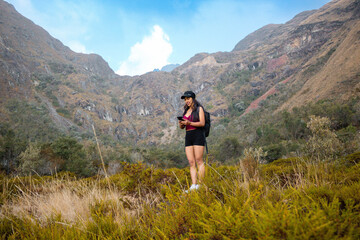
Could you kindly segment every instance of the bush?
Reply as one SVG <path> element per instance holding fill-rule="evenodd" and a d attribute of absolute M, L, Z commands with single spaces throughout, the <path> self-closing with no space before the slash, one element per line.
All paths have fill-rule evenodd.
<path fill-rule="evenodd" d="M 70 64 L 66 64 L 57 62 L 49 62 L 50 69 L 55 73 L 59 74 L 68 75 L 76 72 L 74 66 Z"/>
<path fill-rule="evenodd" d="M 331 159 L 340 153 L 342 146 L 336 135 L 330 128 L 331 123 L 329 119 L 325 117 L 321 117 L 311 116 L 307 126 L 312 133 L 312 135 L 305 146 L 305 153 L 314 158 L 320 160 Z"/>
<path fill-rule="evenodd" d="M 23 173 L 28 174 L 34 171 L 41 174 L 39 170 L 39 168 L 46 164 L 42 160 L 44 159 L 41 159 L 40 154 L 41 150 L 41 146 L 35 143 L 29 143 L 29 144 L 25 151 L 24 151 L 19 155 L 20 165 L 20 171 Z"/>
<path fill-rule="evenodd" d="M 303 138 L 306 134 L 307 129 L 306 128 L 306 123 L 300 117 L 295 115 L 296 114 L 290 114 L 290 113 L 286 111 L 282 113 L 282 124 L 286 131 L 285 137 L 288 139 L 296 139 Z"/>
<path fill-rule="evenodd" d="M 243 150 L 243 146 L 239 143 L 238 139 L 234 137 L 225 137 L 216 148 L 215 155 L 215 159 L 219 161 L 220 162 L 226 162 L 233 161 L 241 156 L 242 150 Z"/>
<path fill-rule="evenodd" d="M 71 118 L 71 114 L 70 111 L 64 108 L 59 108 L 55 110 L 57 111 L 55 112 L 59 113 L 59 115 L 63 116 L 63 117 L 71 119 L 69 118 Z"/>
<path fill-rule="evenodd" d="M 262 148 L 255 149 L 251 148 L 244 150 L 244 156 L 240 161 L 240 166 L 244 177 L 247 181 L 254 180 L 258 181 L 259 179 L 259 168 L 262 158 L 266 156 L 266 153 L 264 153 Z"/>
<path fill-rule="evenodd" d="M 84 150 L 82 145 L 78 143 L 75 139 L 68 137 L 62 137 L 58 139 L 53 143 L 52 143 L 51 147 L 56 155 L 63 159 L 64 159 L 64 169 L 62 170 L 73 172 L 81 176 L 87 177 L 92 175 L 95 173 L 95 169 L 91 162 L 86 158 L 86 154 Z"/>
<path fill-rule="evenodd" d="M 351 124 L 353 118 L 354 112 L 350 104 L 342 104 L 330 101 L 325 101 L 325 100 L 317 103 L 308 105 L 309 106 L 304 109 L 307 116 L 311 116 L 314 115 L 322 117 L 326 117 L 330 119 L 331 123 L 330 127 L 335 130 L 336 130 L 347 127 Z"/>
<path fill-rule="evenodd" d="M 179 180 L 181 184 L 186 185 L 186 178 L 190 177 L 188 169 L 169 169 L 165 170 L 152 167 L 146 167 L 146 165 L 141 163 L 133 164 L 126 163 L 122 163 L 122 171 L 110 177 L 110 181 L 116 188 L 131 194 L 139 193 L 140 194 L 147 194 L 157 192 L 161 192 L 163 185 L 174 184 Z M 108 183 L 105 178 L 101 183 L 106 187 Z"/>
<path fill-rule="evenodd" d="M 278 130 L 278 129 L 273 126 L 269 125 L 264 125 L 261 127 L 257 128 L 256 132 L 258 139 L 257 143 L 261 145 L 268 145 L 270 144 L 279 142 L 281 140 L 281 136 Z"/>
<path fill-rule="evenodd" d="M 280 143 L 278 144 L 274 144 L 268 145 L 263 148 L 264 150 L 267 154 L 265 157 L 265 158 L 269 163 L 280 158 L 284 155 L 286 151 L 284 146 Z"/>
<path fill-rule="evenodd" d="M 294 165 L 295 166 L 299 165 L 297 164 L 302 164 L 302 161 L 298 158 L 289 158 L 285 159 L 279 159 L 274 161 L 269 164 L 261 165 L 260 169 L 261 175 L 264 179 L 267 182 L 271 182 L 276 180 L 281 186 L 288 184 L 290 179 L 292 183 L 296 181 L 291 180 L 295 178 L 295 174 L 296 174 Z"/>
<path fill-rule="evenodd" d="M 352 166 L 360 163 L 360 152 L 356 152 L 351 154 L 350 154 L 342 158 L 340 158 L 340 160 L 341 164 L 343 164 L 347 166 Z"/>
<path fill-rule="evenodd" d="M 9 174 L 13 172 L 17 169 L 18 165 L 18 157 L 22 151 L 26 148 L 26 146 L 25 142 L 21 139 L 17 137 L 15 131 L 6 127 L 5 126 L 2 130 L 3 134 L 0 138 L 0 171 L 4 171 Z"/>

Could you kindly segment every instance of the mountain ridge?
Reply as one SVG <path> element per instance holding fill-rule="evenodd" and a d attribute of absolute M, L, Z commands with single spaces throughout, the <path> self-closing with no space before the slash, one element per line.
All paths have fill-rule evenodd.
<path fill-rule="evenodd" d="M 252 33 L 237 43 L 231 52 L 199 53 L 170 72 L 152 72 L 133 77 L 116 75 L 100 55 L 75 53 L 34 23 L 18 14 L 10 4 L 0 0 L 0 8 L 3 14 L 0 15 L 0 115 L 1 121 L 11 122 L 6 104 L 11 99 L 25 101 L 37 106 L 45 106 L 54 124 L 62 131 L 79 137 L 92 134 L 92 125 L 96 126 L 100 135 L 110 137 L 113 141 L 152 145 L 180 142 L 181 133 L 178 129 L 176 117 L 182 110 L 181 94 L 186 90 L 192 89 L 208 111 L 212 114 L 214 133 L 224 131 L 223 120 L 236 121 L 247 113 L 262 107 L 274 95 L 279 106 L 273 111 L 289 110 L 312 101 L 324 99 L 335 99 L 343 101 L 359 96 L 359 81 L 360 71 L 356 66 L 360 61 L 359 34 L 360 30 L 359 19 L 360 1 L 342 0 L 335 0 L 318 9 L 297 14 L 294 18 L 283 24 L 269 24 Z M 337 71 L 340 67 L 344 71 Z"/>

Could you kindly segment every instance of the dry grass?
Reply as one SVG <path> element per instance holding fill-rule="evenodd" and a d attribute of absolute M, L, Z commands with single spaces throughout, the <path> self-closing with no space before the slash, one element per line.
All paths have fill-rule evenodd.
<path fill-rule="evenodd" d="M 97 207 L 104 205 L 107 211 L 111 212 L 114 222 L 121 224 L 126 219 L 136 219 L 142 211 L 144 206 L 153 204 L 158 201 L 158 197 L 154 196 L 145 196 L 142 198 L 136 198 L 125 194 L 114 188 L 109 189 L 100 185 L 100 180 L 94 180 L 90 182 L 78 180 L 76 181 L 71 181 L 67 179 L 57 179 L 52 181 L 43 183 L 39 185 L 32 184 L 32 187 L 24 189 L 20 186 L 14 186 L 20 191 L 14 197 L 4 202 L 0 209 L 0 214 L 4 216 L 8 215 L 12 215 L 33 220 L 42 224 L 46 224 L 49 219 L 59 216 L 62 221 L 67 224 L 73 225 L 73 224 L 85 226 L 92 219 L 92 215 L 97 211 Z"/>

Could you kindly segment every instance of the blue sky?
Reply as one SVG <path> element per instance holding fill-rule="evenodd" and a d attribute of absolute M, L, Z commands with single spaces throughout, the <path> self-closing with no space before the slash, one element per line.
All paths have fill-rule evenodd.
<path fill-rule="evenodd" d="M 237 43 L 247 35 L 267 24 L 274 23 L 285 23 L 299 13 L 306 10 L 318 9 L 331 0 L 196 0 L 65 0 L 5 0 L 15 6 L 16 10 L 42 27 L 52 35 L 76 52 L 99 54 L 106 60 L 114 71 L 121 75 L 139 75 L 171 63 L 183 63 L 196 54 L 202 52 L 214 53 L 220 51 L 231 51 Z"/>

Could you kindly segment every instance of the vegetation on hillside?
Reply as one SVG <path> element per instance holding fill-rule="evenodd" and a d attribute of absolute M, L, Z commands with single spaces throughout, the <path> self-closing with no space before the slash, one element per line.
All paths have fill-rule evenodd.
<path fill-rule="evenodd" d="M 1 214 L 0 232 L 3 239 L 229 239 L 358 239 L 360 235 L 360 183 L 360 152 L 334 160 L 311 158 L 296 158 L 280 159 L 268 164 L 261 164 L 262 149 L 246 149 L 244 156 L 234 166 L 227 166 L 212 164 L 208 165 L 206 177 L 199 190 L 187 194 L 183 191 L 189 187 L 189 173 L 187 169 L 170 168 L 166 170 L 147 166 L 143 164 L 130 164 L 124 163 L 122 171 L 108 178 L 95 177 L 79 179 L 69 173 L 58 174 L 52 177 L 31 176 L 10 178 L 6 176 L 1 176 L 0 209 Z"/>
<path fill-rule="evenodd" d="M 287 111 L 279 111 L 274 113 L 271 107 L 267 107 L 252 112 L 240 118 L 236 118 L 230 121 L 227 117 L 221 120 L 212 133 L 212 136 L 209 138 L 210 148 L 216 160 L 226 163 L 231 163 L 241 156 L 242 149 L 252 147 L 261 147 L 268 153 L 265 159 L 267 163 L 286 156 L 300 156 L 305 153 L 306 143 L 312 138 L 313 133 L 307 124 L 310 120 L 312 116 L 327 118 L 330 122 L 326 127 L 330 132 L 334 133 L 336 138 L 341 146 L 336 152 L 337 156 L 345 154 L 349 154 L 359 149 L 360 107 L 358 99 L 345 104 L 338 103 L 331 101 L 320 101 L 316 103 L 312 103 L 300 108 L 294 108 L 291 112 Z M 268 99 L 268 105 L 278 102 L 278 99 Z M 228 149 L 224 150 L 225 144 Z"/>
<path fill-rule="evenodd" d="M 208 140 L 211 161 L 223 164 L 234 164 L 243 154 L 243 150 L 250 147 L 262 148 L 267 155 L 262 158 L 263 162 L 271 162 L 279 158 L 308 155 L 322 157 L 323 153 L 316 152 L 316 148 L 311 150 L 308 143 L 314 145 L 317 141 L 320 145 L 325 141 L 338 145 L 331 150 L 333 159 L 359 150 L 360 109 L 358 100 L 354 100 L 348 104 L 343 104 L 327 101 L 323 101 L 294 109 L 290 112 L 284 111 L 272 114 L 263 110 L 261 114 L 256 111 L 236 120 L 228 121 L 224 118 L 214 125 Z M 14 101 L 6 105 L 12 121 L 16 123 L 17 128 L 13 128 L 8 124 L 4 123 L 0 124 L 0 164 L 1 170 L 7 173 L 24 174 L 35 172 L 41 175 L 47 175 L 62 171 L 69 171 L 83 177 L 92 176 L 100 171 L 100 158 L 95 146 L 95 142 L 91 135 L 81 136 L 74 132 L 73 136 L 66 137 L 63 133 L 53 128 L 44 108 L 39 108 L 29 103 Z M 142 162 L 147 165 L 163 168 L 177 167 L 181 168 L 187 166 L 183 143 L 151 147 L 127 145 L 116 142 L 110 138 L 101 137 L 100 144 L 105 163 L 112 174 L 121 171 L 121 162 L 134 163 Z M 318 127 L 322 126 L 323 136 L 314 138 L 314 134 L 320 135 L 314 131 L 309 124 L 311 120 L 320 122 Z"/>

